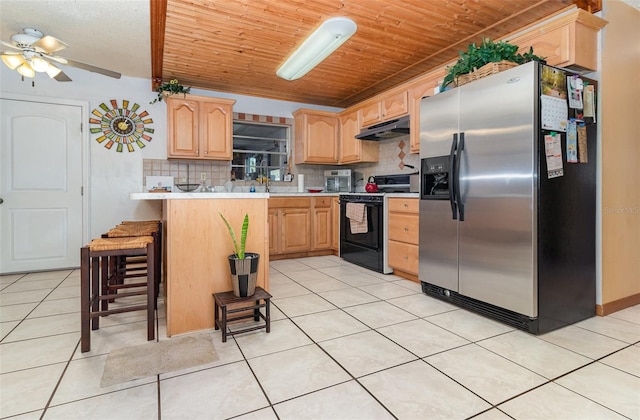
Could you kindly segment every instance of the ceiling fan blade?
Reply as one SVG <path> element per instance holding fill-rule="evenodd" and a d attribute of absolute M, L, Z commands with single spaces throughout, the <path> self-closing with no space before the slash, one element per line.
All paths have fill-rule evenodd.
<path fill-rule="evenodd" d="M 0 41 L 2 44 L 3 45 L 9 47 L 18 51 L 22 51 L 22 49 L 12 44 L 5 41 Z"/>
<path fill-rule="evenodd" d="M 102 74 L 113 78 L 120 79 L 121 75 L 120 73 L 106 69 L 73 60 L 68 59 L 66 64 L 74 67 Z"/>
<path fill-rule="evenodd" d="M 57 62 L 61 64 L 68 64 L 68 60 L 67 59 L 62 57 L 44 54 L 42 56 L 43 58 L 51 60 Z"/>
<path fill-rule="evenodd" d="M 68 45 L 62 41 L 52 36 L 47 35 L 32 44 L 32 47 L 37 50 L 41 50 L 48 54 L 59 51 L 68 47 Z"/>
<path fill-rule="evenodd" d="M 73 81 L 62 71 L 53 77 L 56 81 L 61 82 L 66 82 Z"/>

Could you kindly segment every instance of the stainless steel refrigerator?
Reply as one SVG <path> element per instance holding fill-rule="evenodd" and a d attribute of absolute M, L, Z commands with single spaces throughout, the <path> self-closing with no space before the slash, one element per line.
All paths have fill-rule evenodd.
<path fill-rule="evenodd" d="M 585 110 L 562 105 L 563 87 L 547 86 L 556 99 L 543 98 L 542 74 L 553 71 L 560 82 L 569 75 L 562 70 L 531 62 L 422 100 L 420 110 L 420 147 L 421 165 L 419 275 L 424 292 L 533 333 L 542 333 L 595 315 L 595 251 L 596 131 L 595 118 L 585 117 Z M 544 129 L 560 122 L 564 107 L 568 117 L 581 117 L 580 163 L 567 162 L 567 134 Z M 550 154 L 551 137 L 561 149 L 562 169 L 558 172 L 557 149 Z M 594 81 L 580 78 L 581 82 L 597 87 Z M 571 148 L 576 139 L 571 135 Z"/>

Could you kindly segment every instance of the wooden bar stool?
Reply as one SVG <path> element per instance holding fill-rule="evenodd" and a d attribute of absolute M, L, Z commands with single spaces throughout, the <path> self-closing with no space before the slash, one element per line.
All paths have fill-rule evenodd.
<path fill-rule="evenodd" d="M 140 236 L 138 237 L 102 238 L 92 240 L 90 244 L 81 248 L 81 352 L 86 352 L 90 350 L 90 324 L 92 330 L 99 329 L 99 317 L 120 313 L 143 310 L 147 310 L 147 332 L 148 340 L 153 340 L 155 336 L 154 316 L 156 307 L 155 274 L 156 268 L 155 241 L 152 236 Z M 145 280 L 140 282 L 118 284 L 118 277 L 115 270 L 111 269 L 113 260 L 124 257 L 145 255 L 147 259 L 147 266 Z M 120 304 L 109 307 L 109 301 L 118 298 L 122 298 L 146 295 L 146 304 Z M 116 293 L 121 289 L 128 289 L 120 293 Z"/>
<path fill-rule="evenodd" d="M 116 238 L 127 237 L 150 236 L 154 237 L 155 263 L 155 282 L 156 298 L 158 297 L 161 278 L 162 238 L 162 224 L 158 221 L 123 221 L 121 224 L 111 229 L 105 234 L 102 235 L 103 238 Z M 146 257 L 142 256 L 135 258 L 124 256 L 111 260 L 111 265 L 110 270 L 115 270 L 115 275 L 119 277 L 117 283 L 123 283 L 125 279 L 146 276 L 147 264 Z"/>

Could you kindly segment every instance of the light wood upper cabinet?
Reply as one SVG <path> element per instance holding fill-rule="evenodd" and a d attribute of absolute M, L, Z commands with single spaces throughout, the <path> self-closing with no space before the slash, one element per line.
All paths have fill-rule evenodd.
<path fill-rule="evenodd" d="M 167 98 L 167 130 L 168 158 L 210 159 L 215 160 L 232 160 L 232 124 L 233 118 L 232 107 L 236 100 L 204 97 L 198 97 L 190 94 L 188 98 L 183 98 L 178 95 Z"/>
<path fill-rule="evenodd" d="M 339 117 L 340 121 L 340 155 L 339 162 L 343 164 L 367 162 L 378 162 L 379 158 L 379 143 L 375 141 L 367 141 L 354 138 L 360 131 L 360 113 L 356 110 L 350 110 L 352 111 L 342 112 Z"/>
<path fill-rule="evenodd" d="M 421 99 L 426 96 L 431 96 L 434 94 L 434 90 L 445 75 L 445 69 L 440 69 L 440 70 L 433 72 L 426 78 L 420 80 L 411 86 L 409 90 L 409 112 L 411 116 L 410 123 L 410 153 L 420 153 L 420 107 Z"/>
<path fill-rule="evenodd" d="M 340 122 L 336 113 L 305 109 L 299 109 L 293 113 L 295 128 L 294 132 L 295 138 L 294 145 L 295 163 L 337 164 L 339 162 L 338 155 L 338 149 Z"/>
<path fill-rule="evenodd" d="M 525 34 L 509 38 L 509 43 L 520 46 L 520 52 L 528 51 L 532 46 L 535 54 L 545 58 L 547 64 L 560 67 L 568 68 L 578 71 L 597 71 L 597 39 L 598 33 L 608 22 L 581 9 L 577 9 L 573 12 L 545 24 Z"/>
<path fill-rule="evenodd" d="M 405 89 L 387 94 L 375 102 L 363 106 L 360 110 L 361 128 L 368 127 L 372 125 L 405 115 L 408 113 L 408 93 Z"/>

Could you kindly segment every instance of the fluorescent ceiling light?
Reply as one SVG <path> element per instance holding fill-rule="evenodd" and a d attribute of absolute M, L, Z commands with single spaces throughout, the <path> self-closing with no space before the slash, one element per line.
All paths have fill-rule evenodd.
<path fill-rule="evenodd" d="M 287 80 L 294 80 L 303 76 L 321 62 L 341 45 L 345 42 L 355 33 L 357 26 L 353 20 L 345 17 L 336 17 L 325 20 L 294 52 L 277 71 L 276 74 L 280 77 Z"/>

